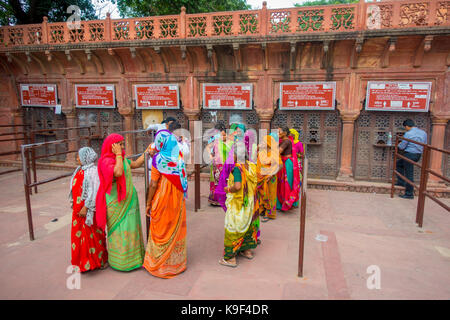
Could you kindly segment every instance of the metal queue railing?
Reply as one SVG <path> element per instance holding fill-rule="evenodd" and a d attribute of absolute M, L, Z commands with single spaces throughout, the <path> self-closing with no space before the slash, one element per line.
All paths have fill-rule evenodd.
<path fill-rule="evenodd" d="M 301 161 L 302 167 L 301 171 L 302 175 L 301 183 L 300 200 L 300 219 L 299 242 L 299 248 L 298 269 L 298 277 L 303 277 L 304 253 L 305 234 L 306 216 L 307 189 L 308 162 L 306 155 L 306 149 L 302 155 L 301 153 Z"/>
<path fill-rule="evenodd" d="M 0 143 L 2 142 L 23 141 L 24 144 L 27 144 L 31 142 L 29 131 L 29 125 L 0 125 L 0 128 L 7 129 L 13 129 L 14 131 L 5 133 L 0 133 L 0 137 L 9 136 L 15 136 L 12 138 L 0 138 Z M 19 155 L 21 152 L 20 147 L 12 151 L 8 151 L 0 152 L 0 157 L 15 155 Z M 17 169 L 13 169 L 0 172 L 0 175 L 3 175 L 9 173 L 20 171 L 23 169 L 18 168 Z M 19 132 L 15 132 L 16 128 L 20 128 L 23 130 Z"/>
<path fill-rule="evenodd" d="M 36 149 L 51 145 L 63 144 L 67 144 L 67 151 L 57 153 L 58 155 L 63 154 L 67 154 L 76 152 L 79 150 L 69 150 L 69 142 L 80 142 L 83 140 L 88 140 L 88 145 L 90 145 L 90 138 L 91 131 L 89 130 L 89 136 L 80 136 L 77 138 L 54 140 L 55 141 L 44 142 L 25 144 L 21 145 L 22 169 L 24 185 L 24 189 L 27 212 L 29 235 L 31 241 L 35 240 L 33 226 L 31 202 L 32 188 L 36 188 L 35 190 L 37 193 L 37 186 L 61 179 L 72 175 L 72 172 L 60 175 L 39 181 L 37 179 L 35 160 L 54 156 L 57 154 L 49 154 L 37 157 L 35 155 L 35 151 Z M 34 167 L 34 178 L 31 182 L 30 171 L 30 166 Z M 64 129 L 68 129 L 68 128 L 60 128 L 60 130 Z M 72 129 L 76 128 L 69 128 Z"/>
<path fill-rule="evenodd" d="M 430 169 L 430 163 L 431 151 L 441 152 L 450 155 L 450 151 L 431 146 L 432 145 L 425 144 L 406 138 L 397 136 L 395 145 L 394 162 L 391 187 L 391 198 L 394 198 L 394 189 L 396 177 L 397 176 L 401 177 L 405 182 L 412 185 L 415 190 L 418 190 L 418 202 L 416 214 L 416 222 L 420 228 L 423 226 L 425 200 L 427 196 L 449 212 L 450 211 L 450 207 L 432 195 L 430 191 L 427 190 L 427 186 L 429 174 L 431 174 L 449 183 L 450 183 L 450 179 Z M 423 147 L 422 164 L 417 163 L 406 157 L 398 152 L 398 145 L 400 140 L 410 142 L 419 145 Z M 421 169 L 420 178 L 420 184 L 417 185 L 396 170 L 397 158 L 402 159 Z"/>
<path fill-rule="evenodd" d="M 88 129 L 88 136 L 86 136 L 89 147 L 91 144 L 91 140 L 98 137 L 94 135 L 93 136 L 94 126 L 85 125 L 85 126 L 66 127 L 58 128 L 53 128 L 30 130 L 30 144 L 36 144 L 36 136 L 44 134 L 53 133 L 57 131 L 62 132 L 68 132 L 70 131 Z M 32 148 L 31 153 L 30 160 L 31 166 L 33 173 L 33 183 L 37 183 L 37 164 L 36 160 L 72 153 L 77 152 L 77 150 L 73 150 L 64 152 L 57 152 L 52 154 L 48 154 L 40 156 L 36 156 L 36 148 Z M 38 194 L 38 188 L 37 190 L 38 183 L 34 187 L 34 192 Z M 49 141 L 49 142 L 58 141 L 58 140 Z M 40 146 L 46 146 L 45 144 Z M 68 139 L 62 139 L 67 140 Z"/>

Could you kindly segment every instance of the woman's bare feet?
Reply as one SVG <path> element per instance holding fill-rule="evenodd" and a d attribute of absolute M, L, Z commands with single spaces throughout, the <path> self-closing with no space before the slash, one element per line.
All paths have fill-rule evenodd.
<path fill-rule="evenodd" d="M 254 256 L 253 255 L 250 249 L 240 252 L 240 255 L 248 259 L 253 259 Z"/>

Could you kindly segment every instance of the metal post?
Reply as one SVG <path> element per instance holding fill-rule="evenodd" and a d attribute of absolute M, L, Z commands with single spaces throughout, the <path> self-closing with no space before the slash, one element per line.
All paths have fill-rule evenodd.
<path fill-rule="evenodd" d="M 33 241 L 34 239 L 34 233 L 32 219 L 31 207 L 30 196 L 30 192 L 29 181 L 27 173 L 28 169 L 27 170 L 28 158 L 27 153 L 24 145 L 21 146 L 22 162 L 22 168 L 24 183 L 24 189 L 26 201 L 27 212 L 28 224 L 30 240 Z"/>
<path fill-rule="evenodd" d="M 32 148 L 31 153 L 31 161 L 33 172 L 33 182 L 36 183 L 37 181 L 37 175 L 36 164 L 36 158 L 35 160 L 36 155 L 35 150 L 36 149 Z M 31 136 L 31 143 L 34 144 L 35 142 L 35 133 L 33 132 Z M 35 188 L 35 193 L 38 193 L 38 190 L 36 185 Z"/>
<path fill-rule="evenodd" d="M 200 168 L 200 164 L 195 164 L 195 191 L 195 211 L 196 213 L 198 209 L 200 209 Z"/>
<path fill-rule="evenodd" d="M 395 197 L 394 196 L 394 192 L 396 175 L 395 173 L 396 169 L 397 156 L 398 148 L 398 144 L 399 138 L 397 135 L 396 138 L 394 153 L 393 168 L 392 176 L 391 191 L 391 198 Z"/>
<path fill-rule="evenodd" d="M 425 146 L 423 152 L 423 159 L 421 169 L 420 182 L 418 200 L 417 210 L 416 217 L 416 223 L 418 223 L 419 227 L 422 227 L 423 223 L 425 197 L 425 195 L 427 185 L 428 175 L 428 170 L 430 158 L 430 148 L 427 146 Z"/>
<path fill-rule="evenodd" d="M 298 272 L 298 277 L 303 277 L 304 252 L 305 227 L 306 221 L 306 204 L 307 198 L 306 194 L 307 186 L 307 160 L 305 156 L 303 156 L 302 167 L 302 177 L 303 181 L 302 183 L 300 213 L 300 224 L 299 245 L 299 249 Z"/>
<path fill-rule="evenodd" d="M 144 163 L 145 177 L 145 204 L 147 204 L 148 197 L 149 181 L 149 173 L 148 162 L 149 156 L 148 152 L 145 152 L 144 156 L 144 160 L 145 164 Z M 147 212 L 145 212 L 146 214 L 146 225 L 147 241 L 149 236 L 150 221 L 150 217 L 147 216 Z"/>

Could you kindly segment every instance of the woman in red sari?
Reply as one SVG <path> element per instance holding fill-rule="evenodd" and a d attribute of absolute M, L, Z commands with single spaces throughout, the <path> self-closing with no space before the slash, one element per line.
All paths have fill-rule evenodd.
<path fill-rule="evenodd" d="M 107 266 L 108 256 L 106 248 L 105 235 L 101 228 L 98 227 L 94 219 L 96 203 L 95 202 L 99 184 L 99 179 L 97 169 L 95 162 L 97 155 L 93 149 L 89 147 L 84 147 L 79 150 L 77 157 L 78 166 L 73 175 L 70 184 L 71 191 L 70 195 L 73 211 L 71 237 L 71 262 L 73 266 L 77 266 L 80 272 L 84 272 L 100 268 L 104 268 Z"/>

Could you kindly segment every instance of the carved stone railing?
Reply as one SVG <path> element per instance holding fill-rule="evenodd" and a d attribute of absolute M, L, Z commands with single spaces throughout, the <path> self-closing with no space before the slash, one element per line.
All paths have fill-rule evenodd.
<path fill-rule="evenodd" d="M 220 37 L 259 37 L 332 32 L 331 33 L 373 30 L 450 26 L 450 0 L 405 0 L 403 1 L 361 2 L 356 4 L 301 7 L 282 9 L 267 9 L 265 1 L 261 10 L 218 12 L 199 14 L 186 14 L 184 7 L 179 15 L 159 16 L 123 19 L 112 19 L 108 16 L 103 20 L 81 21 L 79 29 L 69 29 L 68 23 L 48 23 L 45 17 L 42 24 L 35 24 L 0 27 L 0 50 L 12 47 L 48 44 L 56 45 L 65 44 L 130 41 L 143 40 L 197 39 Z"/>

